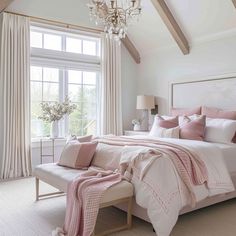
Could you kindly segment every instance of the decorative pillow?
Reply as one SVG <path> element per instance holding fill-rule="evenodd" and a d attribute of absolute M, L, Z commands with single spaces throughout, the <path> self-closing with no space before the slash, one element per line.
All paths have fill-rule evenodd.
<path fill-rule="evenodd" d="M 72 141 L 76 141 L 76 140 L 80 142 L 80 143 L 87 142 L 91 142 L 93 135 L 81 136 L 76 137 L 76 135 L 69 135 L 67 138 L 67 139 L 66 143 L 68 143 Z"/>
<path fill-rule="evenodd" d="M 172 108 L 171 111 L 171 115 L 174 116 L 190 116 L 196 114 L 201 115 L 201 107 L 197 107 L 195 108 Z"/>
<path fill-rule="evenodd" d="M 92 166 L 96 166 L 102 168 L 106 170 L 114 170 L 119 168 L 120 158 L 123 150 L 123 146 L 115 146 L 107 144 L 99 143 L 98 145 L 91 164 Z"/>
<path fill-rule="evenodd" d="M 205 141 L 211 142 L 224 143 L 231 143 L 232 141 L 233 136 L 235 135 L 236 129 L 236 121 L 227 119 L 217 119 L 207 118 L 206 120 L 206 124 Z"/>
<path fill-rule="evenodd" d="M 206 122 L 206 116 L 200 116 L 197 118 L 193 120 L 186 116 L 184 116 L 183 121 L 183 122 L 180 127 L 180 138 L 183 139 L 196 140 L 203 141 L 204 139 L 205 130 Z"/>
<path fill-rule="evenodd" d="M 93 135 L 88 135 L 86 136 L 78 136 L 77 139 L 80 143 L 89 142 L 91 142 Z"/>
<path fill-rule="evenodd" d="M 180 129 L 178 125 L 177 127 L 166 129 L 168 128 L 156 127 L 155 131 L 153 128 L 152 130 L 149 134 L 149 136 L 157 137 L 162 138 L 174 138 L 179 139 L 179 135 Z"/>
<path fill-rule="evenodd" d="M 68 143 L 67 143 L 63 150 L 58 164 L 62 166 L 70 167 L 72 168 L 79 169 L 89 167 L 97 147 L 97 142 L 87 142 L 81 143 L 77 141 L 72 141 Z"/>
<path fill-rule="evenodd" d="M 216 118 L 225 119 L 236 120 L 236 111 L 223 110 L 221 109 L 210 107 L 203 106 L 202 109 L 202 114 L 205 115 L 210 118 Z M 235 143 L 236 143 L 236 132 L 232 141 Z"/>
<path fill-rule="evenodd" d="M 166 118 L 162 116 L 158 115 L 157 116 L 156 114 L 154 123 L 156 122 L 155 126 L 156 125 L 160 127 L 168 129 L 171 128 L 177 127 L 179 125 L 178 121 L 178 117 L 176 116 L 177 117 L 172 117 Z"/>

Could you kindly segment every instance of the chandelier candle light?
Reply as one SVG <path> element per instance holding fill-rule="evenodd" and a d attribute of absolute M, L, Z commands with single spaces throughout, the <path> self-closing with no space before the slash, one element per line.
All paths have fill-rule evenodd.
<path fill-rule="evenodd" d="M 109 37 L 119 41 L 121 39 L 126 37 L 128 25 L 130 25 L 135 19 L 138 20 L 141 13 L 141 0 L 90 0 L 90 4 L 87 5 L 90 11 L 91 20 L 94 19 L 96 24 L 99 22 L 103 23 L 105 27 L 104 31 Z"/>

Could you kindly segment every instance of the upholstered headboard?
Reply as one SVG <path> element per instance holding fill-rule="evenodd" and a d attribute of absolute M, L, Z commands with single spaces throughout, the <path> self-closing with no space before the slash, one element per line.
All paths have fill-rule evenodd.
<path fill-rule="evenodd" d="M 203 105 L 212 107 L 216 107 L 218 108 L 236 110 L 236 74 L 224 76 L 210 77 L 202 79 L 190 81 L 172 82 L 170 85 L 170 107 L 181 108 L 191 108 Z"/>

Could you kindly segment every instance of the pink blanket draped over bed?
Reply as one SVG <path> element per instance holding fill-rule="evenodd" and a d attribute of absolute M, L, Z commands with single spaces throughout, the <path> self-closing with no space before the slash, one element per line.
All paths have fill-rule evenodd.
<path fill-rule="evenodd" d="M 192 199 L 191 205 L 194 206 L 196 202 L 195 196 L 192 187 L 194 185 L 199 185 L 207 183 L 208 178 L 206 166 L 199 156 L 195 153 L 182 146 L 171 143 L 166 142 L 157 140 L 135 139 L 123 137 L 106 137 L 97 141 L 105 144 L 115 145 L 128 146 L 142 146 L 151 148 L 149 151 L 149 156 L 156 155 L 160 157 L 165 155 L 162 154 L 167 154 L 168 158 L 170 158 L 174 165 L 182 180 L 185 184 L 188 189 Z M 131 170 L 134 166 L 130 166 Z M 125 163 L 120 163 L 123 165 Z M 127 165 L 126 168 L 128 167 L 128 163 Z"/>

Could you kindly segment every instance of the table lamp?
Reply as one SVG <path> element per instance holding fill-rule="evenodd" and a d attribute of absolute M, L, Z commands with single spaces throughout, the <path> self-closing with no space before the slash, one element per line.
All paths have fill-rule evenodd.
<path fill-rule="evenodd" d="M 142 122 L 141 124 L 142 130 L 149 130 L 149 111 L 154 108 L 155 108 L 154 96 L 146 95 L 138 95 L 137 98 L 137 102 L 136 109 L 143 110 L 142 113 Z"/>

